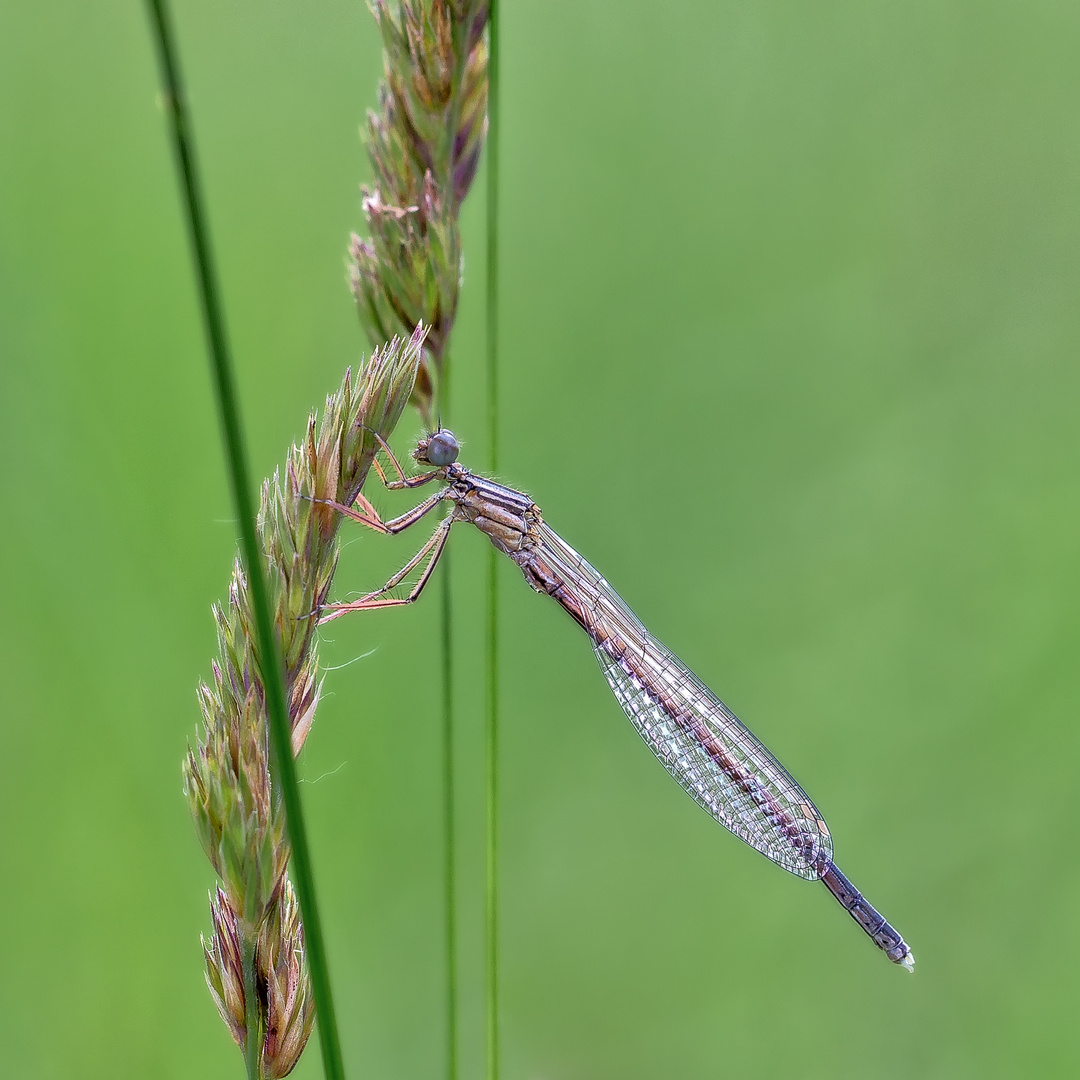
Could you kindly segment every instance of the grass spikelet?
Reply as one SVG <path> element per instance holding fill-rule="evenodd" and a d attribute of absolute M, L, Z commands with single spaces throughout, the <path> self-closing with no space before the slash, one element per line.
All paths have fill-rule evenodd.
<path fill-rule="evenodd" d="M 365 139 L 373 171 L 373 187 L 362 189 L 368 237 L 352 236 L 349 249 L 350 282 L 364 329 L 373 345 L 405 332 L 421 321 L 431 327 L 412 399 L 430 428 L 439 401 L 449 334 L 456 316 L 463 264 L 457 214 L 477 171 L 486 129 L 487 85 L 487 52 L 484 35 L 489 5 L 477 0 L 408 0 L 396 5 L 377 0 L 371 5 L 383 37 L 385 78 L 379 89 L 379 108 L 368 115 Z"/>

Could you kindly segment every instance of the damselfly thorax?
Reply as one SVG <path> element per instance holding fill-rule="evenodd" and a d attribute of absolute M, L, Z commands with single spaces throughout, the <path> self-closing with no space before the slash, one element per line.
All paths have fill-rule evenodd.
<path fill-rule="evenodd" d="M 351 518 L 383 533 L 399 533 L 445 502 L 453 507 L 420 551 L 380 589 L 352 602 L 326 605 L 323 622 L 353 611 L 413 603 L 422 594 L 455 523 L 468 521 L 518 564 L 529 586 L 557 601 L 588 634 L 609 686 L 633 725 L 667 770 L 698 804 L 731 832 L 793 874 L 811 880 L 820 879 L 891 960 L 912 970 L 915 958 L 901 936 L 843 876 L 832 861 L 832 839 L 824 819 L 800 785 L 718 697 L 645 628 L 604 578 L 545 523 L 540 510 L 526 494 L 471 472 L 457 460 L 459 445 L 451 432 L 442 429 L 419 442 L 412 456 L 430 471 L 407 477 L 386 445 L 382 445 L 397 475 L 390 480 L 376 461 L 377 471 L 389 489 L 415 488 L 437 481 L 445 486 L 403 516 L 384 522 L 367 499 L 359 495 L 353 508 L 330 503 Z M 407 597 L 388 595 L 418 569 L 419 575 Z"/>

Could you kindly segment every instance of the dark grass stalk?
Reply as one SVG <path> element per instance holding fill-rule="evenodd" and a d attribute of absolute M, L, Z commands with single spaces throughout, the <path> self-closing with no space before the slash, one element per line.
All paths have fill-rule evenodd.
<path fill-rule="evenodd" d="M 344 1074 L 314 882 L 291 745 L 291 727 L 286 706 L 283 677 L 275 643 L 264 570 L 256 535 L 255 512 L 238 400 L 194 156 L 194 146 L 166 0 L 147 0 L 165 92 L 164 105 L 170 124 L 196 272 L 199 295 L 234 504 L 241 531 L 241 546 L 256 624 L 259 665 L 263 678 L 272 757 L 285 809 L 292 852 L 292 875 L 301 909 L 325 1074 L 328 1080 L 343 1080 Z M 248 1030 L 248 1048 L 255 1041 Z M 258 1044 L 254 1064 L 258 1070 Z"/>
<path fill-rule="evenodd" d="M 493 547 L 488 554 L 486 639 L 487 645 L 487 839 L 486 942 L 487 962 L 487 1073 L 489 1080 L 499 1080 L 498 914 L 498 633 L 498 553 Z M 486 346 L 488 434 L 491 476 L 498 475 L 498 379 L 497 356 L 498 334 L 498 235 L 499 63 L 499 0 L 490 0 L 489 21 L 487 169 L 486 231 L 487 250 L 486 283 Z"/>

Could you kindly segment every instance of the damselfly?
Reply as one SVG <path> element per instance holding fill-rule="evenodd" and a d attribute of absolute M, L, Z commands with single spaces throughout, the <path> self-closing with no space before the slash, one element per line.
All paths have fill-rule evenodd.
<path fill-rule="evenodd" d="M 635 728 L 672 776 L 704 809 L 731 832 L 794 875 L 810 880 L 820 879 L 889 959 L 913 971 L 914 956 L 900 934 L 878 913 L 832 862 L 832 840 L 824 819 L 805 792 L 770 752 L 703 683 L 644 627 L 601 575 L 544 523 L 540 510 L 527 495 L 473 473 L 457 461 L 459 446 L 451 431 L 442 430 L 420 440 L 412 456 L 430 471 L 407 477 L 386 445 L 382 444 L 398 478 L 389 480 L 376 460 L 376 469 L 388 489 L 406 489 L 441 480 L 443 487 L 403 516 L 385 522 L 362 494 L 352 507 L 328 504 L 356 521 L 384 533 L 399 534 L 445 501 L 453 507 L 418 553 L 380 589 L 352 602 L 326 605 L 322 622 L 352 611 L 409 604 L 420 596 L 456 522 L 471 522 L 520 567 L 530 587 L 555 599 L 587 633 L 612 691 Z M 406 598 L 388 596 L 420 567 L 419 577 Z"/>

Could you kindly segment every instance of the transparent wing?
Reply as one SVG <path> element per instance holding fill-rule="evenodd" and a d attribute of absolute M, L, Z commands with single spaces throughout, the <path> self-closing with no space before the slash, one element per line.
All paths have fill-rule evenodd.
<path fill-rule="evenodd" d="M 720 824 L 791 873 L 807 879 L 818 879 L 824 862 L 832 858 L 832 840 L 824 820 L 806 793 L 767 749 L 681 661 L 650 634 L 600 574 L 546 525 L 538 527 L 545 557 L 565 583 L 570 596 L 556 600 L 573 603 L 594 643 L 595 652 L 613 693 L 638 732 L 678 783 Z"/>

